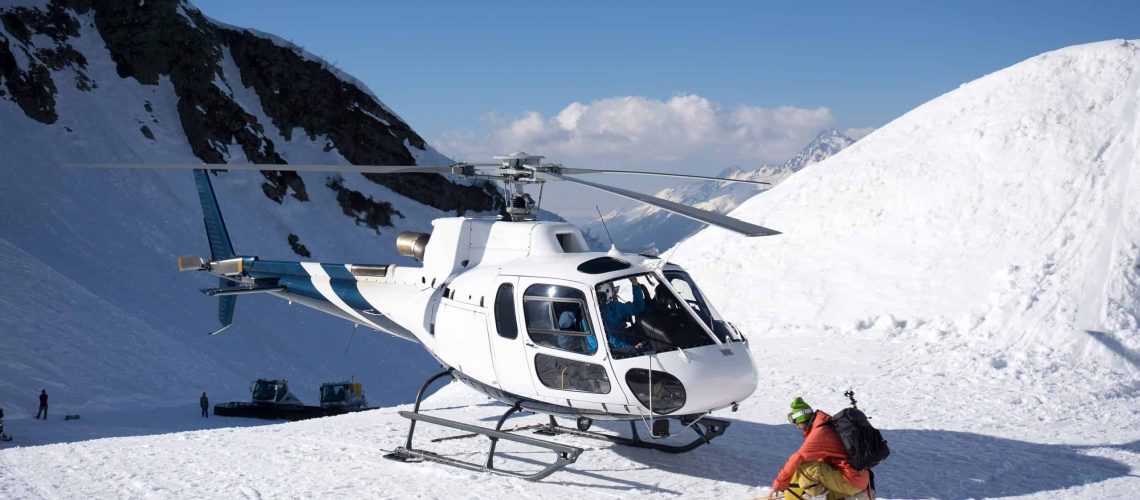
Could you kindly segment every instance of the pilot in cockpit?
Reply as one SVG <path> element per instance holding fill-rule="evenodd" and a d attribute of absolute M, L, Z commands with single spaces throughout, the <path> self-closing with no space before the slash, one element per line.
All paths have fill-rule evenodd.
<path fill-rule="evenodd" d="M 608 339 L 608 343 L 612 351 L 628 354 L 640 352 L 646 347 L 645 341 L 631 331 L 633 316 L 641 313 L 646 308 L 645 291 L 637 277 L 632 277 L 633 289 L 633 303 L 622 302 L 617 296 L 617 289 L 611 281 L 598 285 L 597 292 Z"/>

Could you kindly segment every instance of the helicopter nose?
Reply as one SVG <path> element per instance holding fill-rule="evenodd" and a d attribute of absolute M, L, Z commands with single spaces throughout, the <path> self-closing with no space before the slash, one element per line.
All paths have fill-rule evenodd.
<path fill-rule="evenodd" d="M 753 394 L 758 383 L 756 366 L 745 343 L 730 343 L 718 346 L 714 345 L 686 349 L 684 353 L 672 352 L 657 355 L 654 370 L 662 370 L 676 377 L 684 387 L 686 401 L 682 407 L 669 413 L 680 415 L 702 413 L 731 406 L 744 400 Z"/>

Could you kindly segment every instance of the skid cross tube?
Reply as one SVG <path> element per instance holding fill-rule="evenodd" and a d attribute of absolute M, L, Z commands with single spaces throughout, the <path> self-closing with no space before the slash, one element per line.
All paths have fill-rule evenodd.
<path fill-rule="evenodd" d="M 603 440 L 618 444 L 636 447 L 653 449 L 664 452 L 677 454 L 687 452 L 709 443 L 715 438 L 724 434 L 731 422 L 729 421 L 706 417 L 692 424 L 692 428 L 699 437 L 684 445 L 673 445 L 651 441 L 642 440 L 639 435 L 636 421 L 630 421 L 632 438 L 612 435 L 591 431 L 582 431 L 574 428 L 558 425 L 555 418 L 551 415 L 549 424 L 535 434 L 550 435 L 566 434 Z"/>
<path fill-rule="evenodd" d="M 425 422 L 486 436 L 493 441 L 484 465 L 468 462 L 426 451 L 405 447 L 398 448 L 385 457 L 404 462 L 427 460 L 473 470 L 481 470 L 518 477 L 529 480 L 540 480 L 576 461 L 583 450 L 580 448 L 526 436 L 489 429 L 474 425 L 419 413 L 400 411 L 400 415 L 413 421 L 421 420 Z M 494 445 L 499 439 L 547 449 L 556 453 L 556 461 L 537 472 L 530 474 L 494 468 L 493 463 Z M 513 413 L 516 408 L 512 407 L 506 414 Z M 500 425 L 505 419 L 500 419 Z"/>

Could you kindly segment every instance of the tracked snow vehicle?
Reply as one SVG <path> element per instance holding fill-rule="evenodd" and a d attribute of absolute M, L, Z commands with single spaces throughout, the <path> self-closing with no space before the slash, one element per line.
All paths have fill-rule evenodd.
<path fill-rule="evenodd" d="M 367 408 L 367 402 L 360 383 L 353 381 L 331 382 L 322 384 L 320 391 L 320 406 L 331 414 L 362 410 Z"/>
<path fill-rule="evenodd" d="M 329 416 L 367 409 L 367 403 L 360 383 L 353 381 L 323 383 L 320 389 L 320 406 L 304 405 L 300 399 L 290 391 L 286 380 L 268 379 L 258 379 L 250 385 L 251 402 L 230 402 L 218 404 L 214 408 L 214 415 L 291 421 Z"/>
<path fill-rule="evenodd" d="M 309 406 L 304 405 L 301 400 L 290 391 L 286 380 L 268 379 L 258 379 L 250 384 L 251 402 L 229 402 L 215 405 L 213 415 L 268 419 L 298 420 L 326 416 L 321 407 Z"/>

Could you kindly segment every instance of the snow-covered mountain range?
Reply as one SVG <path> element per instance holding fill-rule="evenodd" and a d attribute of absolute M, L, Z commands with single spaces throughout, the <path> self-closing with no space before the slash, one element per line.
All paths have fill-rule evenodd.
<path fill-rule="evenodd" d="M 622 251 L 655 254 L 698 232 L 705 225 L 650 205 L 636 204 L 633 208 L 611 211 L 604 216 L 606 226 L 598 219 L 583 225 L 582 229 L 593 247 L 598 250 L 608 249 L 611 243 L 609 237 L 613 237 L 613 244 Z M 821 131 L 803 150 L 781 165 L 765 165 L 755 169 L 747 170 L 740 167 L 729 167 L 719 173 L 717 177 L 768 182 L 775 185 L 807 166 L 833 155 L 854 143 L 853 139 L 833 129 Z M 726 213 L 736 208 L 740 203 L 762 191 L 764 186 L 744 183 L 699 181 L 668 188 L 655 193 L 657 197 L 719 213 Z"/>
<path fill-rule="evenodd" d="M 0 179 L 6 192 L 0 199 L 0 259 L 4 268 L 0 300 L 0 404 L 11 416 L 34 412 L 38 390 L 46 388 L 59 412 L 99 409 L 129 403 L 142 406 L 179 404 L 207 390 L 217 401 L 248 398 L 248 381 L 258 377 L 287 377 L 300 397 L 313 403 L 320 381 L 358 378 L 374 403 L 403 401 L 433 364 L 418 346 L 367 331 L 353 335 L 350 324 L 258 296 L 239 300 L 234 328 L 215 338 L 204 335 L 217 327 L 217 303 L 194 289 L 211 285 L 204 278 L 174 273 L 177 255 L 209 255 L 191 172 L 66 169 L 65 163 L 183 163 L 216 162 L 411 164 L 450 163 L 360 83 L 298 47 L 273 36 L 214 22 L 188 2 L 169 0 L 141 2 L 43 0 L 0 5 Z M 338 176 L 268 172 L 219 172 L 214 180 L 236 250 L 269 258 L 371 263 L 400 262 L 393 241 L 400 230 L 426 230 L 432 218 L 470 211 L 496 213 L 503 202 L 490 184 L 455 181 L 436 175 Z M 408 379 L 390 377 L 394 370 L 413 374 Z"/>

